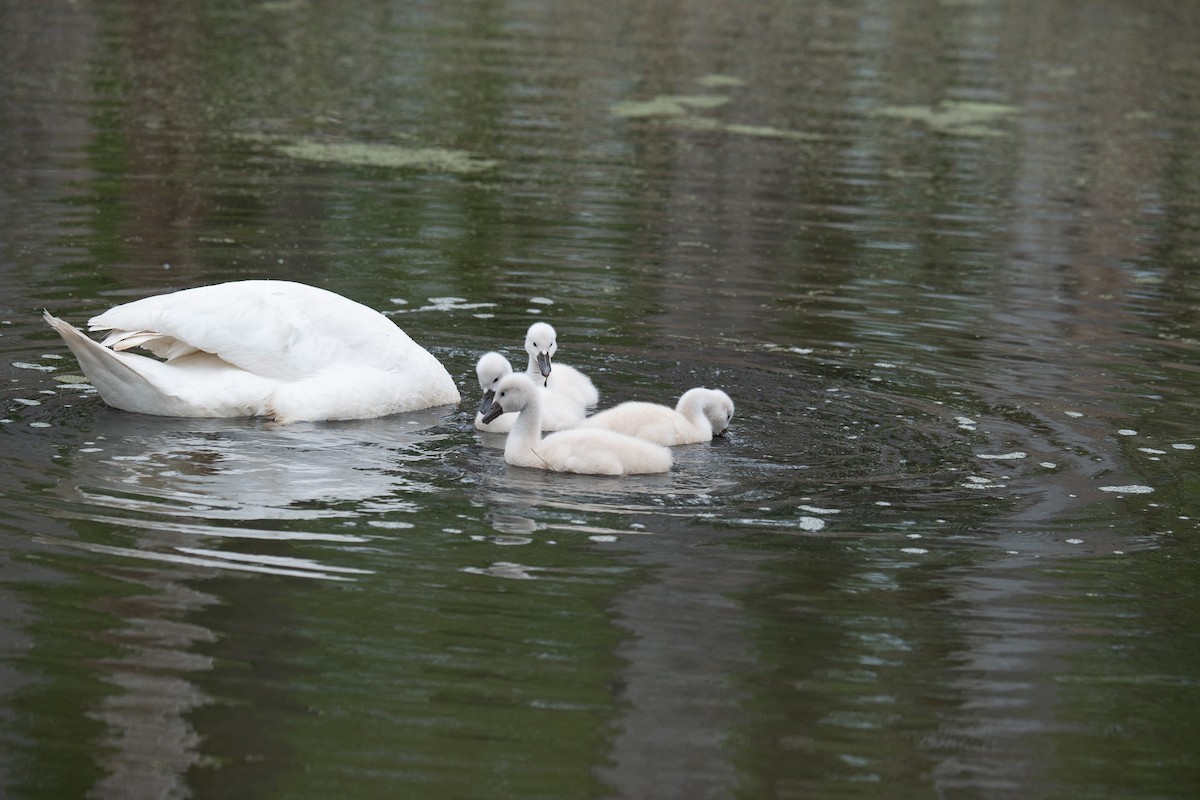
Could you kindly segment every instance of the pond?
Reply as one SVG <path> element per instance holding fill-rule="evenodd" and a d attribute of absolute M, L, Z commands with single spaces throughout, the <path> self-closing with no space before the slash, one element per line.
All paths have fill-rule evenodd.
<path fill-rule="evenodd" d="M 1200 764 L 1200 480 L 1196 397 L 1200 389 L 1200 10 L 1192 3 L 961 0 L 548 3 L 50 1 L 0 10 L 0 794 L 10 797 L 521 797 L 525 798 L 1188 797 Z M 162 292 L 247 277 L 306 281 L 382 311 L 441 360 L 461 388 L 463 404 L 371 420 L 322 424 L 150 417 L 105 407 L 41 312 L 79 324 L 114 304 Z M 524 330 L 540 319 L 559 329 L 559 358 L 591 375 L 605 407 L 631 398 L 671 404 L 689 386 L 722 387 L 738 406 L 727 437 L 677 448 L 670 474 L 615 479 L 553 474 L 506 465 L 500 436 L 475 431 L 475 359 L 493 349 L 522 364 Z"/>

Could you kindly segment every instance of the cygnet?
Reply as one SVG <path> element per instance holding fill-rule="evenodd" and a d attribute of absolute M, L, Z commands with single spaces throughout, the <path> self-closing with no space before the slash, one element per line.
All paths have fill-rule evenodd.
<path fill-rule="evenodd" d="M 722 435 L 733 418 L 734 405 L 730 397 L 722 390 L 698 387 L 686 391 L 680 398 L 675 408 L 648 402 L 625 402 L 587 418 L 577 427 L 612 430 L 662 445 L 670 446 L 711 441 L 714 435 Z"/>
<path fill-rule="evenodd" d="M 586 407 L 593 407 L 598 404 L 599 394 L 591 380 L 579 370 L 552 360 L 557 350 L 556 331 L 550 324 L 538 322 L 530 326 L 526 337 L 525 348 L 529 356 L 529 360 L 526 375 L 535 383 L 565 394 L 573 398 Z"/>
<path fill-rule="evenodd" d="M 491 409 L 482 419 L 486 423 L 506 412 L 518 412 L 518 418 L 507 438 L 505 449 L 505 461 L 513 465 L 553 471 L 589 474 L 615 475 L 668 472 L 672 465 L 672 456 L 667 448 L 633 437 L 602 429 L 572 429 L 553 433 L 543 438 L 541 434 L 542 393 L 525 374 L 512 374 L 501 379 L 497 386 Z"/>
<path fill-rule="evenodd" d="M 483 422 L 484 415 L 491 409 L 497 384 L 506 376 L 514 372 L 506 357 L 497 352 L 488 352 L 478 359 L 476 370 L 483 396 L 475 418 L 475 427 L 481 431 L 503 433 L 510 432 L 517 417 L 517 412 L 505 412 L 488 423 Z M 580 403 L 565 394 L 543 387 L 539 390 L 542 398 L 541 431 L 554 431 L 572 427 L 584 419 L 586 411 Z"/>

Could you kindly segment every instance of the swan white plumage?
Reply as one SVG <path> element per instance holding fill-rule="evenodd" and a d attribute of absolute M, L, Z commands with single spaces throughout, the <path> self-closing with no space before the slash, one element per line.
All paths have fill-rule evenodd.
<path fill-rule="evenodd" d="M 638 437 L 661 445 L 670 446 L 710 441 L 714 435 L 722 435 L 732 419 L 735 405 L 725 391 L 698 387 L 684 392 L 674 409 L 664 405 L 637 401 L 625 402 L 587 418 L 576 427 L 583 428 L 602 428 Z"/>
<path fill-rule="evenodd" d="M 491 409 L 483 418 L 485 422 L 505 412 L 518 411 L 518 417 L 506 440 L 505 461 L 513 465 L 554 471 L 590 474 L 617 475 L 668 472 L 672 465 L 672 456 L 667 448 L 633 437 L 601 429 L 569 429 L 550 434 L 543 438 L 541 434 L 541 391 L 525 374 L 515 373 L 500 380 Z"/>
<path fill-rule="evenodd" d="M 482 431 L 505 433 L 511 431 L 517 417 L 517 412 L 506 412 L 487 424 L 482 421 L 484 415 L 490 410 L 497 386 L 502 378 L 514 372 L 507 358 L 496 352 L 488 352 L 477 361 L 476 372 L 483 395 L 480 406 L 475 418 L 475 427 Z M 586 409 L 572 397 L 542 386 L 539 390 L 542 400 L 541 431 L 555 431 L 573 427 L 585 418 Z"/>
<path fill-rule="evenodd" d="M 555 329 L 547 323 L 537 321 L 528 329 L 525 345 L 529 358 L 526 374 L 532 382 L 563 393 L 575 399 L 585 407 L 593 407 L 599 403 L 599 393 L 590 379 L 576 368 L 551 361 L 557 350 L 557 337 Z"/>
<path fill-rule="evenodd" d="M 368 418 L 460 402 L 458 388 L 442 364 L 381 313 L 337 294 L 300 283 L 269 280 L 248 280 L 205 286 L 146 298 L 117 306 L 89 320 L 89 330 L 110 331 L 101 343 L 46 311 L 44 316 L 79 360 L 82 370 L 108 404 L 128 411 L 169 416 L 198 417 L 268 416 L 283 422 Z M 127 351 L 133 347 L 148 349 L 163 361 Z"/>

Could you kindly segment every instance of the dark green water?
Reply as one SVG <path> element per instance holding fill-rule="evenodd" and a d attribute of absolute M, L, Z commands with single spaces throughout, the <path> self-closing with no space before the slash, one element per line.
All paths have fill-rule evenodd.
<path fill-rule="evenodd" d="M 0 796 L 19 798 L 383 798 L 1190 797 L 1200 773 L 1200 515 L 1196 394 L 1200 391 L 1200 9 L 1188 2 L 949 1 L 692 3 L 77 2 L 0 0 Z M 144 418 L 104 407 L 41 314 L 43 307 L 77 324 L 118 301 L 249 276 L 309 281 L 384 311 L 446 364 L 464 392 L 463 407 L 362 422 L 277 427 L 261 421 Z M 497 440 L 474 431 L 474 359 L 491 348 L 519 358 L 525 329 L 537 318 L 558 327 L 561 359 L 590 373 L 607 405 L 631 398 L 670 402 L 694 384 L 725 388 L 739 409 L 727 439 L 679 449 L 671 475 L 600 480 L 506 467 Z"/>

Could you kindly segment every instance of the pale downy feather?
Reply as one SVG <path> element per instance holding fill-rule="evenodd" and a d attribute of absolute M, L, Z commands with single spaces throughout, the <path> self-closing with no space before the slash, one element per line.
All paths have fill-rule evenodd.
<path fill-rule="evenodd" d="M 689 390 L 683 394 L 674 409 L 664 405 L 637 401 L 623 403 L 589 417 L 579 424 L 580 428 L 606 429 L 630 435 L 663 445 L 670 446 L 710 441 L 714 435 L 722 434 L 731 422 L 734 412 L 734 403 L 724 391 L 698 387 Z"/>
<path fill-rule="evenodd" d="M 544 387 L 540 389 L 542 400 L 541 431 L 555 431 L 573 427 L 585 418 L 586 409 L 575 399 L 556 391 Z M 480 357 L 477 363 L 476 371 L 485 404 L 494 396 L 496 387 L 502 378 L 514 372 L 511 365 L 504 356 L 496 352 L 489 352 Z M 515 412 L 504 413 L 489 423 L 482 422 L 483 408 L 475 414 L 475 427 L 484 432 L 505 433 L 511 431 L 517 417 Z"/>
<path fill-rule="evenodd" d="M 536 322 L 528 329 L 525 345 L 529 358 L 526 374 L 534 383 L 567 395 L 586 407 L 593 407 L 599 403 L 599 394 L 592 381 L 578 369 L 552 360 L 557 351 L 557 333 L 549 323 Z"/>
<path fill-rule="evenodd" d="M 570 429 L 541 436 L 541 392 L 525 374 L 512 374 L 502 379 L 498 385 L 494 403 L 498 411 L 517 411 L 519 416 L 505 444 L 505 461 L 513 465 L 562 472 L 611 475 L 657 473 L 670 471 L 673 459 L 667 448 L 633 437 L 605 430 Z"/>

